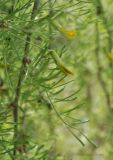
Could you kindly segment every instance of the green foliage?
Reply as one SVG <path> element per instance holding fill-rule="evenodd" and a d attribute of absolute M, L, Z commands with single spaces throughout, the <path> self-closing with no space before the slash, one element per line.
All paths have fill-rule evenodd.
<path fill-rule="evenodd" d="M 112 15 L 112 7 L 113 3 L 111 0 L 107 1 L 96 0 L 92 1 L 88 0 L 81 1 L 77 0 L 70 0 L 66 1 L 62 0 L 1 0 L 0 5 L 0 109 L 0 158 L 4 160 L 57 160 L 82 159 L 86 160 L 99 158 L 99 156 L 104 159 L 112 159 L 112 106 L 113 79 L 112 64 L 112 58 L 108 60 L 108 55 L 112 56 L 112 22 L 110 18 Z M 82 145 L 85 146 L 83 150 Z"/>

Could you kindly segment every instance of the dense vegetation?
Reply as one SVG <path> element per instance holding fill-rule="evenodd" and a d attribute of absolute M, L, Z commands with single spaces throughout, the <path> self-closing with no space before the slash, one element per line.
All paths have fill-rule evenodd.
<path fill-rule="evenodd" d="M 0 158 L 3 160 L 87 160 L 113 160 L 113 120 L 112 116 L 113 108 L 113 102 L 112 98 L 113 92 L 113 54 L 112 41 L 113 23 L 112 19 L 113 11 L 113 0 L 25 0 L 1 0 L 0 3 Z"/>

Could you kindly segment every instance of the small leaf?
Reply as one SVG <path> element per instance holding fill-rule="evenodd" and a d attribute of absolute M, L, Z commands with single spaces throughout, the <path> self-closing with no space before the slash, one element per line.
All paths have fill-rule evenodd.
<path fill-rule="evenodd" d="M 69 113 L 77 109 L 83 105 L 85 103 L 81 103 L 83 104 L 80 104 L 62 113 L 66 114 L 64 113 Z"/>

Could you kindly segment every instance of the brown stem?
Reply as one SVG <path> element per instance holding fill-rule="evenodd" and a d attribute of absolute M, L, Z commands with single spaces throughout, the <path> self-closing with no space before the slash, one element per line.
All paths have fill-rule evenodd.
<path fill-rule="evenodd" d="M 112 33 L 109 27 L 108 21 L 105 15 L 105 13 L 102 5 L 101 0 L 98 0 L 98 5 L 96 9 L 97 11 L 97 16 L 101 15 L 102 19 L 106 29 L 108 36 L 108 53 L 112 53 Z M 110 61 L 109 66 L 112 70 L 112 88 L 111 86 L 112 90 L 112 94 L 113 92 L 113 65 Z M 100 13 L 98 12 L 100 9 Z"/>
<path fill-rule="evenodd" d="M 101 1 L 102 0 L 98 0 L 98 5 L 96 6 L 97 8 L 96 9 L 97 13 L 96 11 L 97 16 L 101 16 L 106 29 L 108 36 L 108 51 L 111 52 L 112 48 L 112 39 L 111 32 L 109 28 L 108 22 L 106 17 L 104 11 Z"/>
<path fill-rule="evenodd" d="M 15 93 L 15 97 L 13 103 L 11 104 L 13 108 L 13 112 L 14 126 L 14 143 L 13 156 L 16 157 L 17 148 L 17 144 L 18 128 L 18 117 L 19 101 L 21 90 L 22 82 L 27 70 L 27 63 L 25 63 L 25 59 L 26 59 L 29 53 L 30 49 L 31 35 L 33 34 L 29 33 L 28 33 L 26 37 L 26 41 L 25 46 L 24 53 L 22 61 L 22 65 L 21 66 L 18 80 L 16 89 Z M 34 0 L 34 4 L 31 15 L 31 20 L 34 20 L 36 13 L 36 12 L 38 8 L 39 0 Z"/>
<path fill-rule="evenodd" d="M 106 84 L 102 77 L 102 73 L 101 75 L 102 71 L 102 68 L 100 63 L 99 52 L 100 48 L 99 41 L 99 35 L 98 24 L 98 20 L 96 23 L 96 28 L 95 26 L 96 32 L 96 45 L 97 43 L 95 51 L 96 56 L 97 68 L 98 68 L 97 75 L 99 81 L 104 92 L 106 99 L 107 105 L 111 111 L 112 108 L 111 101 L 108 89 L 107 88 Z"/>

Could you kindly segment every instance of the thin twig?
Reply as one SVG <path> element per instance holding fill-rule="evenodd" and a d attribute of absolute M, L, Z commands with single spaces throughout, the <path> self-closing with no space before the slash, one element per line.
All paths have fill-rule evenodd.
<path fill-rule="evenodd" d="M 49 96 L 48 92 L 46 91 L 47 96 L 52 107 L 56 114 L 63 123 L 67 129 L 79 142 L 84 146 L 84 142 L 83 144 L 82 140 L 80 140 L 78 136 L 70 129 L 70 127 L 64 120 L 60 115 L 56 109 L 53 103 L 52 102 L 50 97 Z"/>

